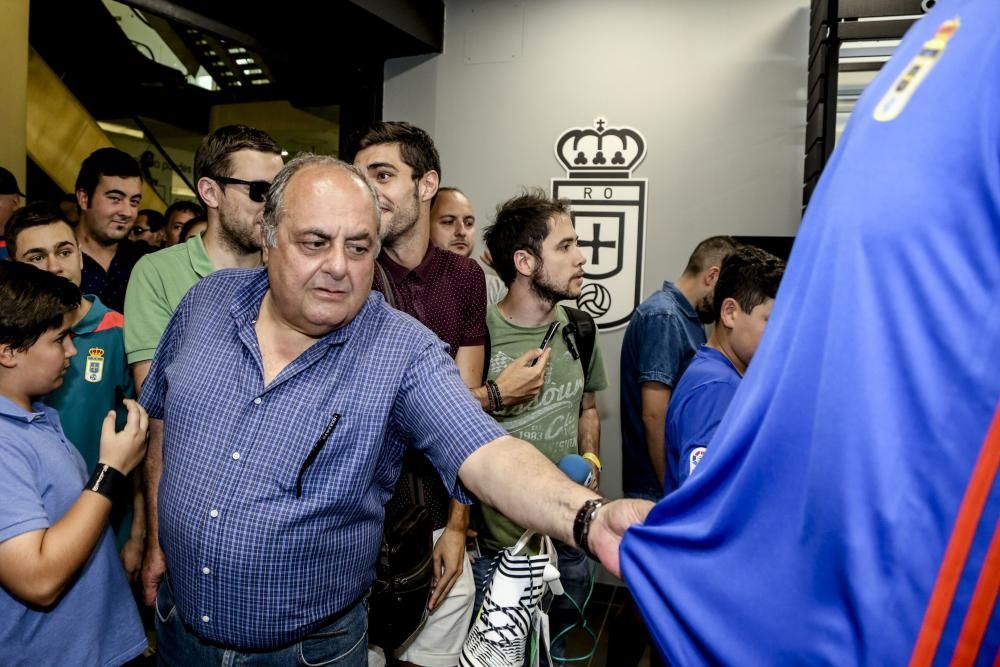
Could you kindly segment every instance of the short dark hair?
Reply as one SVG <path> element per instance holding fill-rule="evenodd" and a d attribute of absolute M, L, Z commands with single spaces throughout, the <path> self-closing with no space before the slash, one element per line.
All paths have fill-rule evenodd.
<path fill-rule="evenodd" d="M 197 203 L 185 200 L 180 200 L 171 204 L 166 210 L 164 214 L 165 224 L 169 222 L 171 218 L 175 213 L 182 212 L 190 212 L 197 216 L 204 215 L 204 209 Z"/>
<path fill-rule="evenodd" d="M 106 147 L 97 150 L 90 154 L 83 162 L 77 177 L 74 191 L 82 190 L 86 193 L 88 200 L 92 199 L 97 186 L 102 176 L 109 176 L 121 178 L 130 178 L 137 177 L 142 181 L 142 176 L 139 164 L 135 158 L 121 150 L 111 147 Z"/>
<path fill-rule="evenodd" d="M 194 176 L 196 183 L 200 178 L 215 176 L 228 177 L 232 175 L 233 166 L 230 158 L 234 153 L 245 150 L 281 155 L 281 147 L 269 134 L 261 130 L 244 125 L 228 125 L 219 128 L 204 137 L 194 157 Z"/>
<path fill-rule="evenodd" d="M 7 224 L 5 233 L 6 237 L 8 253 L 11 259 L 17 258 L 17 239 L 19 234 L 27 229 L 40 226 L 44 226 L 59 222 L 67 224 L 72 232 L 72 226 L 65 218 L 64 214 L 58 206 L 49 202 L 42 201 L 30 204 L 15 211 Z"/>
<path fill-rule="evenodd" d="M 433 208 L 436 204 L 439 195 L 446 192 L 454 192 L 462 195 L 467 197 L 463 191 L 459 188 L 451 186 L 443 186 L 438 188 L 435 194 L 431 200 L 431 207 Z"/>
<path fill-rule="evenodd" d="M 738 248 L 723 261 L 715 288 L 713 304 L 714 322 L 719 322 L 723 300 L 733 298 L 744 312 L 749 314 L 757 306 L 775 297 L 782 277 L 785 265 L 781 259 L 753 246 L 745 245 Z"/>
<path fill-rule="evenodd" d="M 207 219 L 205 215 L 197 215 L 191 218 L 183 224 L 179 237 L 182 243 L 193 227 L 199 224 L 207 223 Z"/>
<path fill-rule="evenodd" d="M 435 171 L 440 177 L 442 174 L 439 154 L 430 135 L 422 129 L 402 121 L 380 121 L 371 126 L 358 142 L 358 152 L 371 146 L 393 143 L 399 143 L 402 161 L 412 169 L 414 180 L 422 178 L 428 171 Z"/>
<path fill-rule="evenodd" d="M 146 223 L 150 230 L 155 232 L 164 228 L 166 224 L 166 217 L 161 213 L 153 209 L 143 209 L 137 212 L 137 218 L 140 216 L 146 216 Z"/>
<path fill-rule="evenodd" d="M 543 242 L 550 232 L 550 220 L 560 214 L 570 215 L 570 203 L 565 200 L 548 198 L 542 189 L 528 189 L 521 194 L 510 199 L 498 206 L 494 223 L 484 231 L 484 239 L 492 258 L 493 268 L 506 285 L 511 285 L 516 277 L 517 273 L 514 263 L 514 254 L 519 250 L 526 250 L 541 261 L 541 251 Z"/>
<path fill-rule="evenodd" d="M 721 266 L 726 257 L 730 255 L 740 244 L 730 236 L 714 236 L 701 241 L 693 251 L 684 270 L 684 274 L 694 276 L 713 266 Z"/>
<path fill-rule="evenodd" d="M 81 291 L 68 279 L 47 272 L 25 263 L 10 261 L 0 262 L 0 303 L 4 304 L 0 311 L 0 345 L 8 345 L 18 351 L 26 350 L 36 343 L 40 336 L 50 329 L 61 326 L 65 313 L 78 307 L 81 299 Z"/>

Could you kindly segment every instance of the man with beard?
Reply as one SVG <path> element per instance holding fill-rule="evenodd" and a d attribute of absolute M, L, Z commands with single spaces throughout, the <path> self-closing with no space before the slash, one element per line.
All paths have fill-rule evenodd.
<path fill-rule="evenodd" d="M 557 465 L 565 456 L 581 455 L 591 464 L 591 489 L 597 489 L 601 463 L 599 457 L 600 421 L 594 393 L 608 387 L 599 345 L 595 339 L 586 369 L 579 350 L 584 349 L 580 335 L 570 324 L 572 320 L 559 302 L 576 299 L 581 291 L 586 260 L 579 247 L 567 201 L 547 199 L 540 189 L 516 197 L 499 206 L 495 223 L 484 234 L 496 271 L 509 289 L 502 301 L 486 309 L 490 341 L 489 377 L 495 379 L 506 366 L 526 352 L 538 349 L 550 326 L 557 322 L 560 328 L 546 349 L 551 358 L 541 393 L 532 401 L 493 410 L 494 417 L 511 434 L 530 443 Z M 565 633 L 579 618 L 568 597 L 582 608 L 591 582 L 594 566 L 581 549 L 559 542 L 557 546 L 560 577 L 566 595 L 554 599 L 549 609 L 552 632 L 551 656 L 564 659 Z M 481 556 L 474 564 L 478 607 L 484 598 L 494 554 L 518 541 L 524 530 L 490 505 L 482 504 L 482 528 L 479 535 Z"/>
<path fill-rule="evenodd" d="M 198 194 L 207 211 L 208 227 L 204 234 L 144 258 L 136 265 L 126 296 L 125 347 L 137 387 L 141 389 L 159 340 L 171 316 L 188 289 L 204 276 L 222 268 L 252 268 L 261 264 L 261 245 L 258 224 L 270 183 L 283 165 L 279 145 L 265 132 L 242 125 L 223 126 L 204 138 L 195 156 L 194 172 Z"/>
<path fill-rule="evenodd" d="M 142 194 L 142 181 L 138 162 L 128 154 L 116 148 L 102 148 L 94 152 L 83 161 L 76 182 L 75 191 L 81 217 L 75 231 L 78 243 L 84 259 L 81 288 L 83 293 L 95 295 L 110 309 L 122 312 L 124 307 L 125 291 L 133 269 L 141 257 L 153 249 L 148 244 L 129 241 L 127 237 L 136 219 Z"/>
<path fill-rule="evenodd" d="M 484 271 L 471 259 L 443 250 L 431 242 L 430 209 L 440 181 L 440 159 L 432 139 L 425 131 L 404 122 L 378 122 L 362 137 L 353 164 L 364 172 L 379 195 L 381 251 L 376 260 L 374 288 L 382 292 L 389 304 L 415 317 L 446 343 L 466 385 L 471 388 L 482 384 L 486 297 Z M 409 506 L 413 497 L 422 497 L 434 529 L 434 581 L 429 606 L 432 612 L 418 634 L 398 657 L 405 663 L 424 665 L 456 664 L 473 609 L 475 588 L 465 549 L 470 507 L 452 499 L 426 458 L 416 453 L 408 457 L 387 512 L 390 516 Z"/>

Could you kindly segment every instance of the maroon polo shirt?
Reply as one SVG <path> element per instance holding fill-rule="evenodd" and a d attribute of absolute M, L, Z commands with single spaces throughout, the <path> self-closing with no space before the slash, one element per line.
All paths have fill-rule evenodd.
<path fill-rule="evenodd" d="M 419 320 L 449 346 L 449 353 L 454 359 L 460 346 L 484 346 L 486 339 L 486 289 L 484 272 L 475 261 L 430 245 L 420 265 L 411 270 L 396 263 L 383 252 L 376 258 L 391 282 L 394 306 Z M 416 502 L 425 505 L 435 529 L 443 528 L 447 523 L 449 495 L 435 469 L 422 454 L 407 455 L 393 496 L 386 508 L 389 517 Z M 374 289 L 386 294 L 380 271 L 375 270 Z"/>
<path fill-rule="evenodd" d="M 484 346 L 486 339 L 486 289 L 483 269 L 474 261 L 430 244 L 421 264 L 411 270 L 396 263 L 383 252 L 376 259 L 385 270 L 392 284 L 392 292 L 396 308 L 411 315 L 430 329 L 443 341 L 449 345 L 449 353 L 454 359 L 460 346 Z M 376 269 L 374 284 L 376 290 L 385 293 L 380 274 Z"/>

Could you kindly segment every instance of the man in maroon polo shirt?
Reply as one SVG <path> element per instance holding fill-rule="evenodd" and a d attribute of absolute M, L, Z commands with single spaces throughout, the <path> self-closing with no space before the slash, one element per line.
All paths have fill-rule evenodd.
<path fill-rule="evenodd" d="M 490 406 L 488 394 L 482 389 L 485 334 L 486 287 L 483 271 L 473 260 L 438 248 L 430 242 L 430 206 L 440 182 L 440 159 L 431 137 L 421 129 L 404 122 L 378 122 L 362 138 L 353 164 L 365 172 L 379 193 L 381 252 L 377 259 L 374 286 L 395 307 L 415 317 L 447 344 L 463 379 L 486 409 Z M 387 511 L 409 494 L 405 487 L 414 478 L 422 484 L 425 503 L 435 528 L 434 587 L 429 605 L 432 613 L 415 639 L 398 657 L 405 663 L 423 665 L 456 664 L 473 612 L 475 587 L 465 548 L 470 508 L 452 499 L 427 459 L 408 460 Z M 496 379 L 506 405 L 532 398 L 542 386 L 546 356 L 534 367 L 527 365 L 542 353 L 532 353 L 516 361 L 506 379 Z"/>

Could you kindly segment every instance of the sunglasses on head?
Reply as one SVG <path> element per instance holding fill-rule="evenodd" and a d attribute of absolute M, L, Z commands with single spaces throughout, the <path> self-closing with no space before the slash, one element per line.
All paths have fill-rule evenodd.
<path fill-rule="evenodd" d="M 260 203 L 265 202 L 268 191 L 272 183 L 265 181 L 250 181 L 228 177 L 216 176 L 209 177 L 223 185 L 244 185 L 248 186 L 248 194 L 250 199 L 255 202 Z"/>

